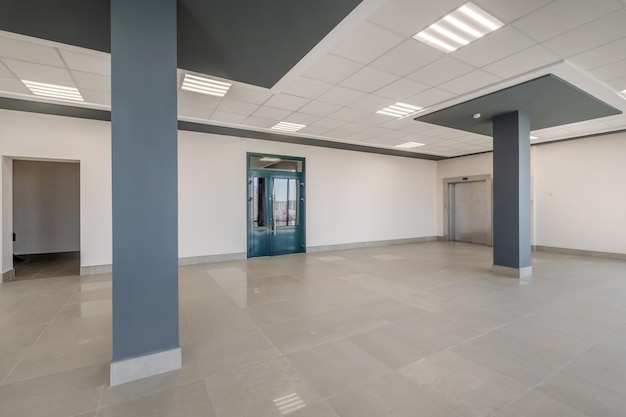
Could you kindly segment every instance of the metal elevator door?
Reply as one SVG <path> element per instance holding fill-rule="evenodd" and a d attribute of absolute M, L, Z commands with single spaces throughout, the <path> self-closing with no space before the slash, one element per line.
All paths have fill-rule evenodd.
<path fill-rule="evenodd" d="M 459 183 L 450 184 L 452 201 L 451 209 L 452 231 L 451 235 L 455 241 L 482 244 L 490 246 L 492 242 L 491 219 L 491 192 L 486 181 L 477 181 L 473 182 Z"/>

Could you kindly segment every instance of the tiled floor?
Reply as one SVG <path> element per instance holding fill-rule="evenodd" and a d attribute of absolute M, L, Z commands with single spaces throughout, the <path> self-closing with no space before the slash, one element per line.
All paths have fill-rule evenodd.
<path fill-rule="evenodd" d="M 182 370 L 114 387 L 108 387 L 108 368 L 111 352 L 111 276 L 65 277 L 0 284 L 0 416 L 59 417 L 210 416 L 379 417 L 383 416 L 468 417 L 622 417 L 626 415 L 626 262 L 542 253 L 534 254 L 534 278 L 522 281 L 496 276 L 490 272 L 491 249 L 479 246 L 436 242 L 191 266 L 180 269 Z"/>
<path fill-rule="evenodd" d="M 22 261 L 18 261 L 14 260 L 15 280 L 26 280 L 59 277 L 63 277 L 80 274 L 80 252 L 69 252 L 67 253 L 32 255 L 28 255 L 21 257 Z"/>

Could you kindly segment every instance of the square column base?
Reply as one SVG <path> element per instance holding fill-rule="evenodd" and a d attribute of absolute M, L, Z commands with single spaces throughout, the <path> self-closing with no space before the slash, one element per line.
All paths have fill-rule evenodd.
<path fill-rule="evenodd" d="M 169 350 L 110 363 L 110 385 L 114 386 L 144 378 L 171 371 L 182 368 L 182 363 L 181 348 L 178 348 Z"/>
<path fill-rule="evenodd" d="M 527 278 L 532 277 L 532 266 L 521 268 L 515 268 L 502 266 L 493 264 L 492 267 L 492 271 L 497 274 L 517 278 Z"/>

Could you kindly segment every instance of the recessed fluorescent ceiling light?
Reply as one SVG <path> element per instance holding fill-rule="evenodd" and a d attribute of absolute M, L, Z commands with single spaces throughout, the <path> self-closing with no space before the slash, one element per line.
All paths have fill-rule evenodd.
<path fill-rule="evenodd" d="M 25 80 L 21 80 L 34 95 L 60 100 L 75 101 L 85 101 L 77 88 L 57 85 Z"/>
<path fill-rule="evenodd" d="M 419 147 L 424 145 L 423 143 L 411 142 L 406 142 L 406 143 L 395 145 L 396 146 L 394 147 L 407 149 Z"/>
<path fill-rule="evenodd" d="M 185 75 L 182 86 L 183 90 L 200 93 L 214 96 L 223 97 L 232 85 L 231 83 L 224 82 L 187 74 Z"/>
<path fill-rule="evenodd" d="M 539 139 L 538 137 L 531 135 L 530 136 L 530 140 L 534 140 Z"/>
<path fill-rule="evenodd" d="M 284 122 L 279 122 L 270 129 L 281 131 L 290 132 L 296 132 L 305 127 L 306 127 L 306 125 Z"/>
<path fill-rule="evenodd" d="M 391 116 L 401 118 L 420 111 L 424 109 L 423 108 L 416 106 L 404 103 L 399 102 L 376 112 L 377 113 Z"/>
<path fill-rule="evenodd" d="M 622 97 L 626 99 L 626 89 L 619 92 L 619 93 Z"/>
<path fill-rule="evenodd" d="M 498 29 L 505 24 L 470 2 L 469 2 L 459 8 L 422 31 L 413 36 L 413 38 L 447 53 L 453 52 L 459 48 L 468 44 L 485 35 Z"/>

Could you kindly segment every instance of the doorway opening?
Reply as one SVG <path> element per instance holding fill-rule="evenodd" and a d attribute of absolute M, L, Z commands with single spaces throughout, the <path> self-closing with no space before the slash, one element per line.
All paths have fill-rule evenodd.
<path fill-rule="evenodd" d="M 247 258 L 279 255 L 305 252 L 305 159 L 296 157 L 255 154 L 248 153 L 247 166 Z"/>
<path fill-rule="evenodd" d="M 445 213 L 444 226 L 444 240 L 480 244 L 492 247 L 492 181 L 490 176 L 475 176 L 444 179 L 444 209 Z"/>
<path fill-rule="evenodd" d="M 75 275 L 80 275 L 80 164 L 76 162 L 29 160 L 17 160 L 13 159 L 13 191 L 12 195 L 13 223 L 13 260 L 15 272 L 15 280 L 36 279 Z"/>

